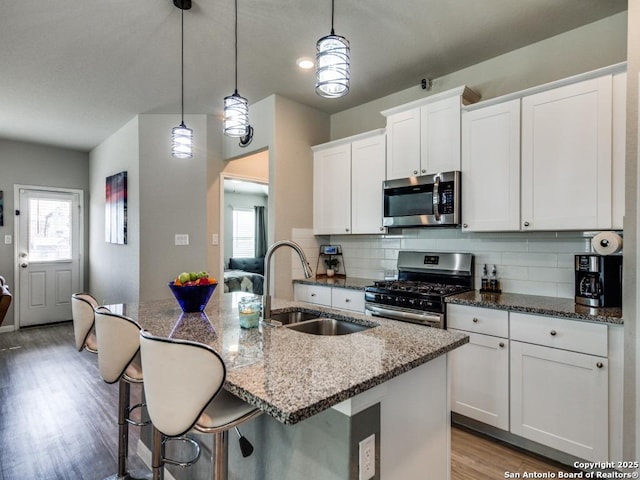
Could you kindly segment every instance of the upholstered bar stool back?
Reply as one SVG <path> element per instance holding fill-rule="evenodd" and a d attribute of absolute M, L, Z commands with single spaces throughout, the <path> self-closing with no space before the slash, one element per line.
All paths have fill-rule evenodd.
<path fill-rule="evenodd" d="M 87 293 L 74 293 L 71 297 L 72 313 L 73 325 L 74 329 L 75 345 L 78 351 L 85 349 L 93 353 L 97 353 L 97 342 L 95 334 L 93 331 L 95 319 L 94 313 L 94 309 L 98 307 L 98 303 L 94 297 Z"/>
<path fill-rule="evenodd" d="M 118 382 L 119 388 L 118 423 L 119 428 L 118 445 L 118 473 L 110 478 L 119 480 L 124 479 L 151 478 L 151 472 L 129 472 L 127 468 L 128 446 L 128 425 L 142 426 L 149 423 L 132 421 L 130 414 L 134 410 L 145 406 L 142 402 L 130 407 L 130 383 L 143 383 L 143 373 L 140 364 L 139 352 L 140 348 L 139 337 L 140 326 L 133 320 L 127 317 L 113 313 L 103 307 L 97 307 L 94 312 L 95 316 L 95 330 L 97 339 L 99 371 L 104 381 L 111 384 Z"/>
<path fill-rule="evenodd" d="M 226 373 L 225 365 L 219 354 L 209 347 L 200 343 L 154 336 L 143 330 L 140 335 L 142 366 L 145 373 L 144 389 L 149 416 L 154 427 L 153 465 L 154 479 L 163 479 L 164 466 L 161 435 L 169 437 L 180 436 L 191 430 L 202 433 L 214 434 L 212 457 L 213 480 L 227 480 L 227 431 L 260 414 L 259 410 L 223 389 Z M 243 436 L 242 438 L 249 447 L 253 449 Z M 248 457 L 250 452 L 242 454 Z"/>

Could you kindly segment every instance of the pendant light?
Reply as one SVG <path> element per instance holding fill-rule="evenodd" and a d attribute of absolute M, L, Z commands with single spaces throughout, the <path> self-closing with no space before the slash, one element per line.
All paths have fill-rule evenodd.
<path fill-rule="evenodd" d="M 173 0 L 174 5 L 181 10 L 181 121 L 180 125 L 172 129 L 172 156 L 183 159 L 192 158 L 193 154 L 193 130 L 187 127 L 184 122 L 184 10 L 191 9 L 191 0 Z"/>
<path fill-rule="evenodd" d="M 233 94 L 224 98 L 224 134 L 231 137 L 244 137 L 248 135 L 249 131 L 248 104 L 247 100 L 238 94 L 237 86 L 238 56 L 238 1 L 235 0 L 235 89 Z"/>
<path fill-rule="evenodd" d="M 331 34 L 318 40 L 316 47 L 316 83 L 315 88 L 317 93 L 321 96 L 329 98 L 336 98 L 344 96 L 349 92 L 350 82 L 350 48 L 349 41 L 345 38 L 334 33 L 334 0 L 332 0 L 331 27 Z"/>

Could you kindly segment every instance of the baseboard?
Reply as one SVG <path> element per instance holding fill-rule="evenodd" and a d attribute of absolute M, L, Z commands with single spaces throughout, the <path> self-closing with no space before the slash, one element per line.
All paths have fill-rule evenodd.
<path fill-rule="evenodd" d="M 0 334 L 2 333 L 6 333 L 15 331 L 15 326 L 13 325 L 8 325 L 0 327 Z"/>
<path fill-rule="evenodd" d="M 151 463 L 152 455 L 151 450 L 141 441 L 143 440 L 138 440 L 136 452 L 138 456 L 150 470 L 152 462 Z M 165 480 L 176 480 L 166 468 L 163 476 Z"/>

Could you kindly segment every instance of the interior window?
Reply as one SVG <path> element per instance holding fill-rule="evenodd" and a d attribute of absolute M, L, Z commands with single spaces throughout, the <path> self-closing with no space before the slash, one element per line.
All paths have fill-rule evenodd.
<path fill-rule="evenodd" d="M 233 257 L 255 257 L 255 226 L 254 213 L 253 209 L 247 209 L 233 208 Z"/>

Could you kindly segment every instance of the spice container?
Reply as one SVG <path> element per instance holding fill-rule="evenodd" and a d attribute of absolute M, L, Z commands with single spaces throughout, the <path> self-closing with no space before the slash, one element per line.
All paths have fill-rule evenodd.
<path fill-rule="evenodd" d="M 242 297 L 238 305 L 239 319 L 241 328 L 249 329 L 258 327 L 260 319 L 261 307 L 260 302 L 256 297 Z"/>

